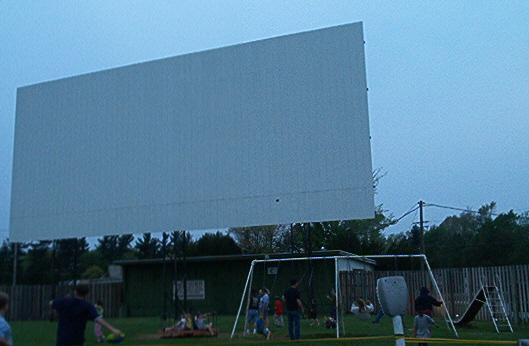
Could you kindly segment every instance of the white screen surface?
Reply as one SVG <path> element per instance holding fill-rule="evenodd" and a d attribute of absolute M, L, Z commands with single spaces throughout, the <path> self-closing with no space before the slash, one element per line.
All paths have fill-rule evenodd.
<path fill-rule="evenodd" d="M 363 36 L 361 23 L 355 23 L 158 60 L 19 88 L 17 94 L 17 102 L 10 227 L 10 240 L 20 241 L 115 234 L 169 231 L 177 229 L 204 229 L 328 220 L 373 218 L 374 206 Z"/>

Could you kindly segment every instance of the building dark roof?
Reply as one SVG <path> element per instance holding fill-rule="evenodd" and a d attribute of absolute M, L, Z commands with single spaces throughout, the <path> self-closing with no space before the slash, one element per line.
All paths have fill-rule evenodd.
<path fill-rule="evenodd" d="M 306 253 L 277 253 L 273 254 L 245 254 L 233 255 L 211 256 L 205 256 L 187 257 L 186 262 L 226 261 L 239 260 L 261 260 L 270 259 L 293 258 L 303 258 L 308 257 Z M 114 264 L 123 266 L 147 264 L 163 263 L 163 258 L 156 258 L 154 259 L 132 260 L 123 260 L 113 261 Z M 322 257 L 345 256 L 355 256 L 354 254 L 340 250 L 327 250 L 323 251 L 313 251 L 311 257 Z M 376 262 L 368 258 L 362 258 L 360 257 L 355 260 L 372 264 Z M 166 261 L 170 261 L 173 259 L 166 256 Z"/>

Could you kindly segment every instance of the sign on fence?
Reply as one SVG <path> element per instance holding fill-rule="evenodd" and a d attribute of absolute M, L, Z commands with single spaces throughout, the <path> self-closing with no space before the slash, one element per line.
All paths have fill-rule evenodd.
<path fill-rule="evenodd" d="M 187 300 L 205 300 L 205 280 L 187 280 Z M 177 282 L 178 292 L 178 299 L 183 301 L 184 297 L 184 293 L 183 284 L 182 280 Z M 174 290 L 173 295 L 174 297 Z"/>

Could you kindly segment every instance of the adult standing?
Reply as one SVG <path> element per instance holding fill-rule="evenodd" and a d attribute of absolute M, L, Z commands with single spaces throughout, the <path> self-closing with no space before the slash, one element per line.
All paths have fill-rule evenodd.
<path fill-rule="evenodd" d="M 89 290 L 88 285 L 80 284 L 75 287 L 74 297 L 63 298 L 54 300 L 50 302 L 51 306 L 58 314 L 57 345 L 83 345 L 85 340 L 84 334 L 86 327 L 86 321 L 91 320 L 105 327 L 116 335 L 122 335 L 121 331 L 113 327 L 98 314 L 94 305 L 86 301 Z"/>
<path fill-rule="evenodd" d="M 442 305 L 442 301 L 437 301 L 433 296 L 429 295 L 430 291 L 425 287 L 420 288 L 420 292 L 419 296 L 415 300 L 415 311 L 423 310 L 425 315 L 426 313 L 429 317 L 433 317 L 433 305 L 438 307 Z"/>
<path fill-rule="evenodd" d="M 264 314 L 263 315 L 264 324 L 266 328 L 269 328 L 269 302 L 270 304 L 269 292 L 267 288 L 263 287 L 261 291 L 262 295 L 260 299 L 259 307 L 260 313 Z"/>
<path fill-rule="evenodd" d="M 300 294 L 297 288 L 298 284 L 297 279 L 291 279 L 290 283 L 290 287 L 286 290 L 283 296 L 283 299 L 285 302 L 287 312 L 288 322 L 289 335 L 291 340 L 296 340 L 300 339 L 300 316 L 299 309 L 304 315 L 304 310 L 303 305 L 300 298 Z"/>
<path fill-rule="evenodd" d="M 245 336 L 250 334 L 250 327 L 257 321 L 259 313 L 259 300 L 257 295 L 257 291 L 253 288 L 251 291 L 249 302 L 247 309 L 247 313 L 246 330 L 244 333 Z M 256 330 L 254 327 L 254 334 L 256 334 Z"/>

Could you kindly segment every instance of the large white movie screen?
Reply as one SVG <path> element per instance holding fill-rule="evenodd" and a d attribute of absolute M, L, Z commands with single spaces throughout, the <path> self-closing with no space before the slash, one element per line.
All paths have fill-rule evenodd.
<path fill-rule="evenodd" d="M 362 23 L 355 23 L 147 62 L 18 88 L 17 99 L 10 232 L 10 240 L 19 241 L 131 233 L 203 229 L 345 219 L 373 218 L 374 204 Z"/>

